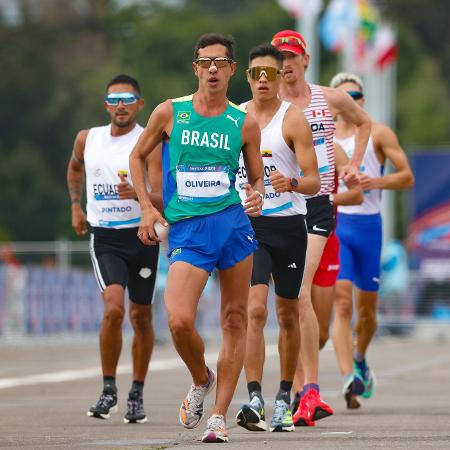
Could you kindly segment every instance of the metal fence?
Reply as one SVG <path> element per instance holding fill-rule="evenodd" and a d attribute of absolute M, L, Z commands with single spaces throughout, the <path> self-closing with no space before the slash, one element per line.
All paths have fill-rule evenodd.
<path fill-rule="evenodd" d="M 13 243 L 8 244 L 8 250 L 16 255 L 15 260 L 0 264 L 0 344 L 22 342 L 45 338 L 53 339 L 65 336 L 71 339 L 97 335 L 101 321 L 103 309 L 101 296 L 90 266 L 87 242 L 72 242 Z M 379 304 L 379 333 L 386 333 L 407 335 L 416 332 L 431 334 L 438 330 L 450 333 L 450 277 L 433 277 L 438 271 L 429 270 L 424 272 L 410 272 L 405 290 L 381 289 Z M 204 335 L 219 333 L 219 291 L 216 275 L 212 273 L 199 305 L 198 326 Z M 168 264 L 164 248 L 162 248 L 154 304 L 154 323 L 156 335 L 168 336 L 167 322 L 163 300 Z M 273 307 L 271 307 L 267 326 L 269 330 L 276 330 L 276 320 Z M 124 324 L 125 331 L 130 330 L 128 318 Z"/>

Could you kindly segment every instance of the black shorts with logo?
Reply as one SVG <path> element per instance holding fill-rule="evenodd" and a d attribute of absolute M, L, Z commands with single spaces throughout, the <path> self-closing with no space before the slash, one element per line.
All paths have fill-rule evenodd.
<path fill-rule="evenodd" d="M 137 304 L 148 305 L 152 303 L 158 265 L 159 245 L 147 246 L 142 243 L 137 236 L 138 228 L 112 229 L 93 227 L 91 235 L 90 252 L 96 279 L 102 293 L 106 287 L 113 284 L 119 284 L 128 289 L 130 300 Z"/>
<path fill-rule="evenodd" d="M 305 265 L 307 245 L 307 231 L 304 215 L 295 215 L 293 216 L 269 217 L 265 216 L 254 218 L 250 218 L 256 237 L 260 244 L 258 249 L 254 254 L 251 286 L 259 284 L 269 284 L 270 276 L 273 277 L 275 292 L 278 296 L 289 299 L 297 299 L 302 285 Z"/>
<path fill-rule="evenodd" d="M 306 221 L 309 234 L 314 234 L 326 237 L 328 237 L 335 228 L 335 215 L 333 205 L 329 198 L 329 195 L 323 195 L 306 199 L 306 204 L 307 210 Z"/>

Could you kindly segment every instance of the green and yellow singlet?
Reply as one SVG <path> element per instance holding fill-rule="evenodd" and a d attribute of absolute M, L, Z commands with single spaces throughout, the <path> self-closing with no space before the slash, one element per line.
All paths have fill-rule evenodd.
<path fill-rule="evenodd" d="M 169 142 L 164 143 L 162 152 L 163 172 L 163 196 L 165 217 L 170 224 L 189 217 L 212 214 L 240 202 L 240 198 L 235 188 L 236 174 L 239 168 L 239 159 L 242 146 L 242 126 L 247 112 L 229 101 L 225 112 L 218 116 L 204 117 L 196 113 L 193 106 L 193 95 L 172 100 L 173 108 L 173 127 Z"/>

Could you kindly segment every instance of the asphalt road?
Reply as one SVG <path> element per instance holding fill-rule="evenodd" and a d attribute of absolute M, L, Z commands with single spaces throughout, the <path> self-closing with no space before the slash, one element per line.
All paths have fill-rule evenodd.
<path fill-rule="evenodd" d="M 0 449 L 122 449 L 203 448 L 208 445 L 199 441 L 203 431 L 204 422 L 195 430 L 185 431 L 178 422 L 178 409 L 190 383 L 187 372 L 169 342 L 156 345 L 145 390 L 145 405 L 150 422 L 142 425 L 122 423 L 130 382 L 130 344 L 128 339 L 124 344 L 118 378 L 119 398 L 119 413 L 106 420 L 87 418 L 86 411 L 96 400 L 102 388 L 96 339 L 79 344 L 60 342 L 56 339 L 51 343 L 0 347 Z M 376 448 L 399 449 L 450 449 L 450 342 L 431 342 L 417 339 L 388 337 L 376 339 L 369 353 L 369 362 L 378 376 L 378 390 L 372 398 L 363 402 L 362 408 L 356 412 L 346 410 L 340 391 L 341 384 L 332 347 L 327 347 L 321 354 L 320 383 L 323 397 L 335 408 L 335 416 L 317 422 L 314 428 L 298 428 L 294 433 L 252 433 L 237 426 L 234 417 L 239 406 L 247 400 L 245 380 L 242 376 L 227 418 L 230 441 L 226 446 L 230 449 L 357 449 Z M 271 416 L 274 397 L 278 386 L 278 360 L 275 342 L 271 339 L 269 344 L 263 385 L 268 421 Z M 218 345 L 212 341 L 207 343 L 208 361 L 214 367 Z M 209 408 L 213 399 L 208 397 L 207 404 Z"/>

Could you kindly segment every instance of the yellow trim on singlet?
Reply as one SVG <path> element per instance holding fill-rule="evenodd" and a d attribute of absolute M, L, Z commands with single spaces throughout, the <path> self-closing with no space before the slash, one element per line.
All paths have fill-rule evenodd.
<path fill-rule="evenodd" d="M 234 108 L 246 114 L 247 114 L 248 111 L 244 108 L 241 107 L 230 101 L 229 100 L 229 105 Z"/>
<path fill-rule="evenodd" d="M 192 100 L 193 96 L 193 94 L 192 94 L 190 95 L 189 95 L 173 99 L 172 98 L 172 102 L 183 102 Z"/>

